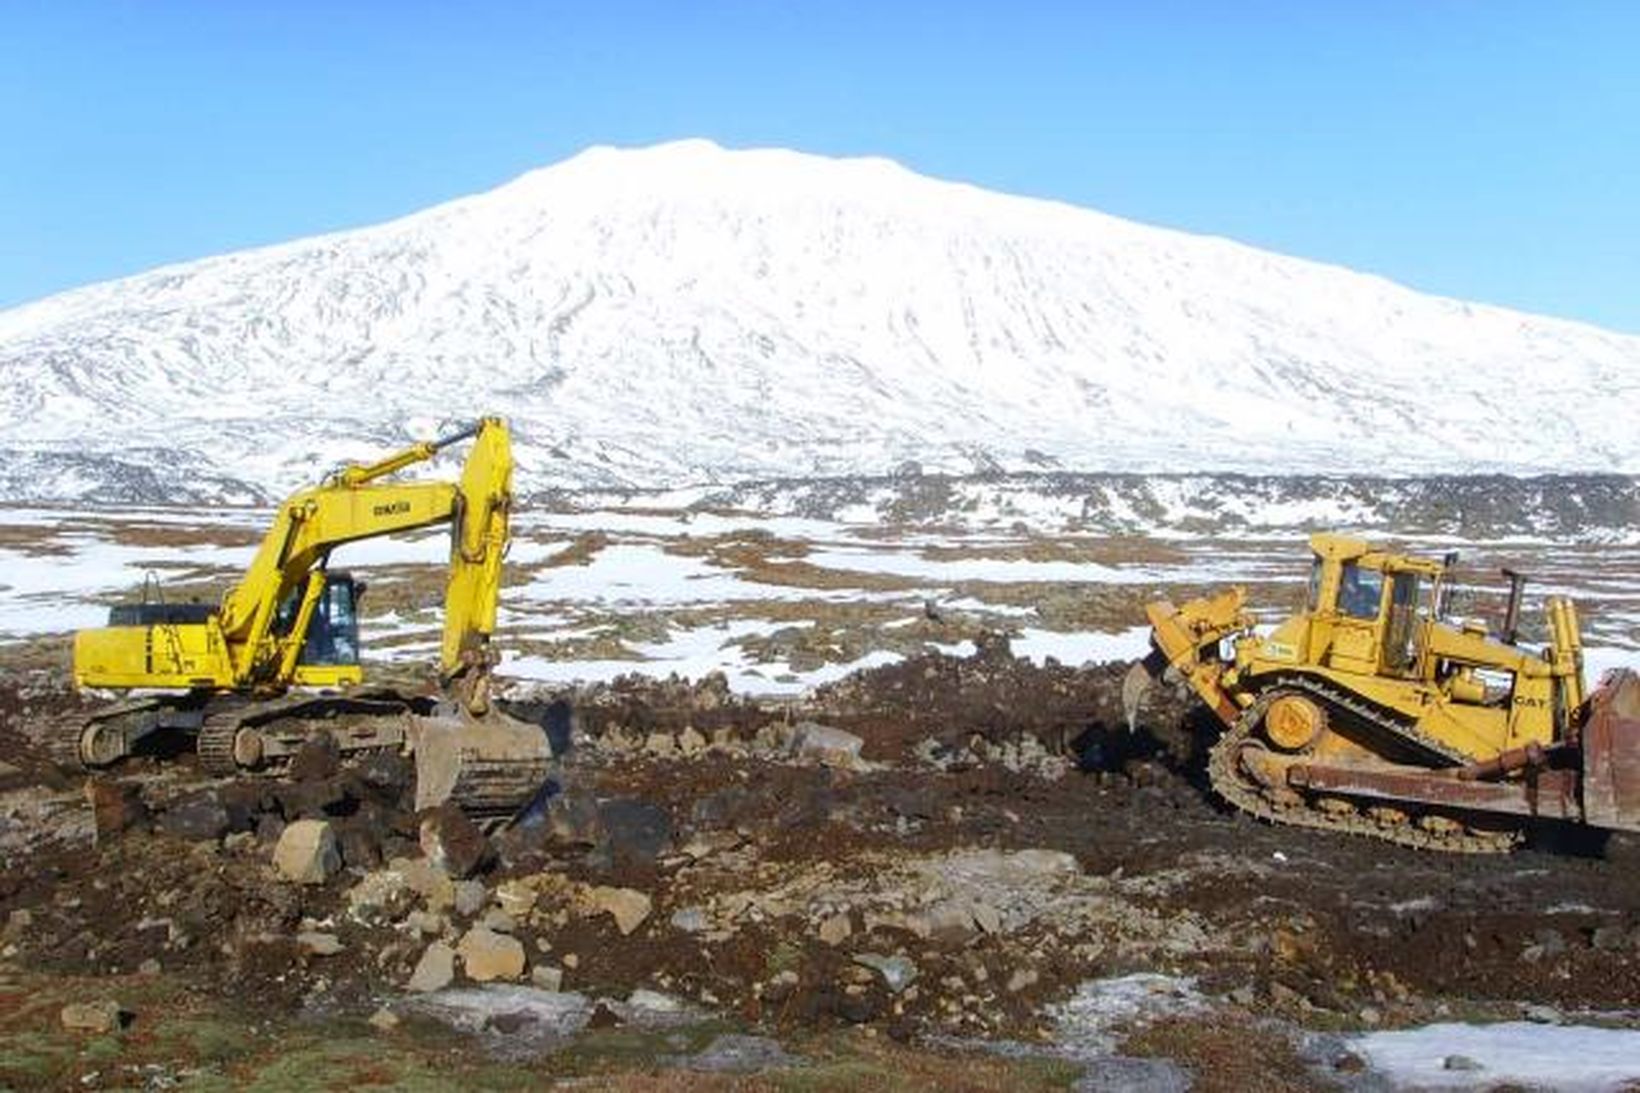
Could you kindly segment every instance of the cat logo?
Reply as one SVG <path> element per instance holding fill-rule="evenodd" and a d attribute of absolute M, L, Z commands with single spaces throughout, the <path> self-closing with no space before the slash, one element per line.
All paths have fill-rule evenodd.
<path fill-rule="evenodd" d="M 407 499 L 394 502 L 373 506 L 373 516 L 384 517 L 410 513 L 411 505 Z"/>

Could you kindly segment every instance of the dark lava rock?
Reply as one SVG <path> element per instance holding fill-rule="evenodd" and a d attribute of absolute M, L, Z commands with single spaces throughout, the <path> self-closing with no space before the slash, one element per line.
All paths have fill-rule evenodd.
<path fill-rule="evenodd" d="M 218 792 L 218 799 L 226 811 L 231 831 L 251 831 L 256 829 L 261 814 L 275 810 L 277 806 L 269 792 L 266 783 L 245 779 L 223 786 Z"/>
<path fill-rule="evenodd" d="M 696 799 L 691 811 L 691 819 L 695 825 L 704 828 L 720 828 L 733 826 L 738 817 L 750 810 L 754 796 L 746 789 L 739 786 L 731 786 Z"/>
<path fill-rule="evenodd" d="M 332 825 L 344 866 L 372 869 L 380 865 L 383 859 L 381 843 L 374 817 L 362 813 Z"/>
<path fill-rule="evenodd" d="M 413 787 L 415 775 L 413 761 L 407 757 L 393 752 L 375 752 L 367 755 L 356 764 L 354 773 L 359 784 L 388 801 L 393 802 L 405 797 Z"/>
<path fill-rule="evenodd" d="M 347 811 L 354 802 L 342 780 L 335 778 L 323 781 L 289 782 L 278 785 L 273 792 L 280 811 L 285 820 L 308 819 L 322 819 Z"/>
<path fill-rule="evenodd" d="M 672 839 L 672 824 L 669 814 L 663 809 L 636 798 L 615 798 L 597 805 L 599 846 L 615 864 L 651 864 L 667 849 Z"/>
<path fill-rule="evenodd" d="M 595 798 L 588 790 L 571 788 L 555 797 L 546 805 L 545 814 L 548 832 L 553 841 L 572 846 L 593 846 L 599 841 L 599 809 Z"/>
<path fill-rule="evenodd" d="M 96 779 L 86 782 L 85 792 L 92 809 L 97 842 L 102 842 L 147 821 L 149 814 L 135 785 Z"/>
<path fill-rule="evenodd" d="M 231 829 L 230 815 L 215 791 L 205 791 L 190 796 L 173 805 L 159 815 L 158 827 L 167 834 L 193 841 L 216 841 Z"/>
<path fill-rule="evenodd" d="M 494 861 L 494 851 L 488 839 L 456 804 L 446 802 L 436 808 L 425 811 L 420 818 L 420 844 L 428 859 L 442 866 L 451 877 L 460 879 L 472 876 Z"/>
<path fill-rule="evenodd" d="M 334 737 L 328 732 L 321 731 L 311 736 L 301 744 L 291 762 L 287 776 L 294 782 L 315 782 L 332 778 L 340 768 L 341 754 Z"/>
<path fill-rule="evenodd" d="M 286 824 L 284 820 L 279 814 L 272 812 L 267 812 L 259 815 L 255 828 L 255 832 L 259 841 L 269 843 L 276 843 L 282 834 Z"/>

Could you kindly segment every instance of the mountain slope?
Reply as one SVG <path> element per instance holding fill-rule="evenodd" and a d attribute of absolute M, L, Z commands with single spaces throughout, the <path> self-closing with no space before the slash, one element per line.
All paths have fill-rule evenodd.
<path fill-rule="evenodd" d="M 496 189 L 383 225 L 194 262 L 71 292 L 0 314 L 0 497 L 54 498 L 194 490 L 224 496 L 277 495 L 346 457 L 363 456 L 483 411 L 509 415 L 521 439 L 524 487 L 658 485 L 814 474 L 880 473 L 912 460 L 931 470 L 1031 469 L 1382 473 L 1640 470 L 1640 438 L 1609 415 L 1640 402 L 1640 337 L 1418 294 L 1376 278 L 1072 208 L 923 178 L 881 159 L 834 160 L 782 151 L 730 151 L 695 140 L 635 151 L 597 148 Z"/>

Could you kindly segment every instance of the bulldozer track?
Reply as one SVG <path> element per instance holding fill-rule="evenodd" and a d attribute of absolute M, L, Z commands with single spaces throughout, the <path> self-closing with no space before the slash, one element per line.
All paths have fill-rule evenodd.
<path fill-rule="evenodd" d="M 1491 815 L 1397 802 L 1395 808 L 1407 810 L 1405 822 L 1382 823 L 1355 807 L 1322 810 L 1314 796 L 1288 789 L 1283 804 L 1242 774 L 1238 761 L 1243 747 L 1259 747 L 1254 736 L 1270 704 L 1280 695 L 1299 693 L 1321 701 L 1331 721 L 1341 713 L 1353 724 L 1451 759 L 1447 750 L 1377 712 L 1374 708 L 1303 676 L 1282 676 L 1264 690 L 1209 750 L 1208 775 L 1214 790 L 1235 807 L 1267 821 L 1371 837 L 1412 848 L 1462 853 L 1501 853 L 1513 849 L 1524 836 L 1520 825 L 1478 831 L 1471 825 L 1478 819 L 1494 825 L 1509 823 Z M 1419 821 L 1430 817 L 1438 821 L 1432 828 L 1421 827 Z M 1443 831 L 1441 821 L 1451 822 L 1453 829 Z M 1331 801 L 1351 804 L 1347 799 L 1332 797 Z"/>

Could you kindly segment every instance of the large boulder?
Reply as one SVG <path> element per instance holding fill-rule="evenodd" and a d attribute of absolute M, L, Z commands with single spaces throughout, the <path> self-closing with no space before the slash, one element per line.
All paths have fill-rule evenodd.
<path fill-rule="evenodd" d="M 274 865 L 281 876 L 296 883 L 313 885 L 324 884 L 340 870 L 342 862 L 334 834 L 329 822 L 317 820 L 301 820 L 290 824 L 284 829 L 274 850 Z"/>
<path fill-rule="evenodd" d="M 341 761 L 341 753 L 336 741 L 329 731 L 320 731 L 309 737 L 301 744 L 291 761 L 287 776 L 294 782 L 315 782 L 332 778 L 339 772 Z"/>
<path fill-rule="evenodd" d="M 407 984 L 407 989 L 413 992 L 424 993 L 440 990 L 450 985 L 454 978 L 454 968 L 455 950 L 443 941 L 433 941 L 424 951 Z"/>
<path fill-rule="evenodd" d="M 60 1012 L 60 1022 L 66 1030 L 103 1034 L 120 1030 L 127 1017 L 118 1002 L 107 999 L 86 1002 L 76 1002 L 65 1005 Z"/>
<path fill-rule="evenodd" d="M 461 958 L 466 976 L 477 982 L 488 982 L 497 980 L 514 981 L 521 979 L 525 970 L 525 952 L 523 946 L 516 938 L 482 925 L 471 928 L 463 937 L 455 950 Z"/>
<path fill-rule="evenodd" d="M 93 778 L 85 783 L 85 793 L 92 810 L 96 841 L 101 843 L 122 833 L 130 828 L 146 822 L 149 814 L 140 796 L 136 785 Z"/>
<path fill-rule="evenodd" d="M 447 802 L 426 812 L 421 817 L 419 830 L 421 847 L 428 860 L 445 871 L 452 878 L 461 879 L 475 875 L 494 860 L 494 852 L 487 838 L 456 804 Z"/>
<path fill-rule="evenodd" d="M 301 782 L 280 782 L 272 792 L 282 814 L 287 820 L 316 819 L 348 811 L 353 800 L 343 778 L 334 778 Z"/>
<path fill-rule="evenodd" d="M 633 798 L 614 798 L 597 805 L 597 823 L 600 849 L 615 866 L 652 864 L 670 845 L 672 838 L 672 821 L 666 810 L 647 802 Z"/>
<path fill-rule="evenodd" d="M 217 841 L 231 829 L 232 823 L 229 813 L 218 794 L 210 789 L 191 795 L 171 805 L 159 816 L 158 825 L 163 832 L 189 841 Z"/>
<path fill-rule="evenodd" d="M 790 749 L 793 756 L 801 760 L 807 760 L 831 768 L 849 770 L 861 769 L 864 765 L 860 754 L 864 739 L 850 732 L 810 721 L 804 721 L 797 724 L 791 738 Z"/>

